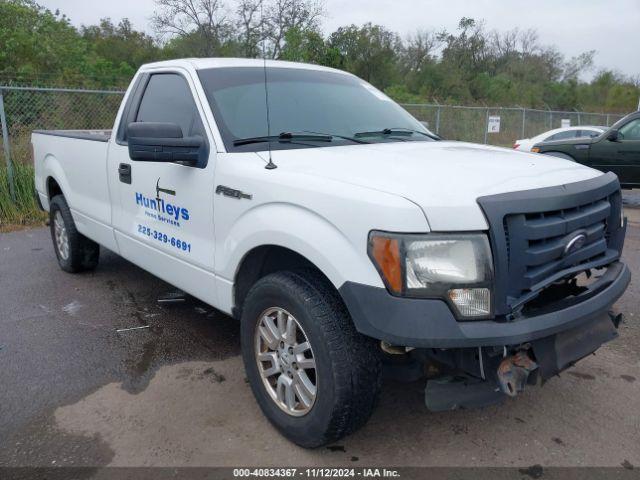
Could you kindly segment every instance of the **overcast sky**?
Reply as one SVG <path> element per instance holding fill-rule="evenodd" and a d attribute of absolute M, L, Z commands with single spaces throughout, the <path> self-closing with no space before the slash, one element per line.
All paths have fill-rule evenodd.
<path fill-rule="evenodd" d="M 629 75 L 640 75 L 640 0 L 325 0 L 327 16 L 323 21 L 323 30 L 328 33 L 343 25 L 354 23 L 359 25 L 368 22 L 381 24 L 403 35 L 421 28 L 454 31 L 460 18 L 464 16 L 485 20 L 488 28 L 504 31 L 517 27 L 521 29 L 534 28 L 539 31 L 541 43 L 555 46 L 569 58 L 589 50 L 597 50 L 595 61 L 597 67 L 613 69 Z M 127 16 L 132 21 L 135 27 L 153 33 L 148 21 L 154 9 L 154 0 L 118 0 L 98 1 L 76 0 L 37 0 L 40 4 L 52 10 L 58 9 L 67 15 L 75 25 L 97 23 L 101 17 L 110 17 L 115 21 Z"/>

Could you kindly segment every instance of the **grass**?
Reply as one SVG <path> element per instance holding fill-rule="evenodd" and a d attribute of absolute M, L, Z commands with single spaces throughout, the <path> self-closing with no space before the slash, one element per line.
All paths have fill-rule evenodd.
<path fill-rule="evenodd" d="M 8 175 L 6 164 L 3 163 L 0 167 L 0 231 L 5 231 L 25 226 L 41 224 L 46 220 L 46 214 L 39 209 L 36 201 L 34 181 L 34 170 L 33 166 L 19 163 L 14 163 L 13 168 L 16 197 L 15 203 L 11 198 Z"/>

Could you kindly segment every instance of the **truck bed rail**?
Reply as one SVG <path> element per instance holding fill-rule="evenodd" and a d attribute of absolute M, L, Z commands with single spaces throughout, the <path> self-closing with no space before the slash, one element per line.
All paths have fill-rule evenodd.
<path fill-rule="evenodd" d="M 33 133 L 37 134 L 64 137 L 78 139 L 103 142 L 108 142 L 112 134 L 112 130 L 34 130 Z"/>

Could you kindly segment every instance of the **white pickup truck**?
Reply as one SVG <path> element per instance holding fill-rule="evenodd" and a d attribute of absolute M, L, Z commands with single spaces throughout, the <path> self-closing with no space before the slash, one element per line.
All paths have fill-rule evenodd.
<path fill-rule="evenodd" d="M 97 267 L 101 245 L 212 306 L 241 320 L 242 353 L 249 382 L 262 411 L 287 438 L 307 448 L 330 443 L 365 424 L 376 404 L 383 370 L 409 380 L 426 379 L 425 402 L 433 411 L 487 405 L 518 394 L 525 386 L 553 376 L 615 337 L 621 317 L 610 310 L 630 282 L 630 271 L 620 260 L 626 227 L 617 178 L 566 160 L 435 138 L 424 126 L 377 89 L 351 74 L 323 67 L 275 61 L 228 59 L 186 59 L 144 65 L 137 73 L 122 102 L 112 131 L 34 131 L 35 186 L 43 209 L 49 212 L 53 244 L 60 267 L 71 273 Z"/>

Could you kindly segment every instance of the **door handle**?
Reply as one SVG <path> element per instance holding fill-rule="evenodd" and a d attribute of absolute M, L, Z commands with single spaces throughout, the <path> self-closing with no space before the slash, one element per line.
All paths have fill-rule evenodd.
<path fill-rule="evenodd" d="M 129 164 L 121 163 L 118 168 L 119 177 L 120 181 L 127 184 L 131 184 L 132 182 L 131 171 L 131 165 Z"/>

